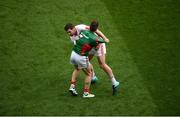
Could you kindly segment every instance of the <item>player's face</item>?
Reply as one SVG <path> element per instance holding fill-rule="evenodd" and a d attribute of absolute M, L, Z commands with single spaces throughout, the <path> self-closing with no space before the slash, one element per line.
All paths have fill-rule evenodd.
<path fill-rule="evenodd" d="M 67 32 L 69 36 L 70 36 L 76 35 L 76 29 L 74 28 L 72 29 L 68 29 Z"/>

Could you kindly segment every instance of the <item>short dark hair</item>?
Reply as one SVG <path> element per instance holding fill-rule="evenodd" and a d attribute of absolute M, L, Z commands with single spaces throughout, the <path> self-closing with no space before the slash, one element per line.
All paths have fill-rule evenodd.
<path fill-rule="evenodd" d="M 97 29 L 99 25 L 98 21 L 92 21 L 90 25 L 90 31 L 95 32 Z"/>
<path fill-rule="evenodd" d="M 71 23 L 67 23 L 64 28 L 65 32 L 66 31 L 69 29 L 73 29 L 75 26 Z"/>

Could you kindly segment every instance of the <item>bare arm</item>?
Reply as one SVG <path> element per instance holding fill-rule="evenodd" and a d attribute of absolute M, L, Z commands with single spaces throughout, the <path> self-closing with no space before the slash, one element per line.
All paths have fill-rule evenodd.
<path fill-rule="evenodd" d="M 108 43 L 109 41 L 109 40 L 98 28 L 95 33 L 102 38 L 103 38 L 104 41 Z M 90 26 L 88 26 L 85 28 L 89 30 L 90 28 Z"/>
<path fill-rule="evenodd" d="M 104 42 L 105 40 L 108 44 L 109 40 L 99 29 L 97 29 L 96 34 L 104 39 Z"/>

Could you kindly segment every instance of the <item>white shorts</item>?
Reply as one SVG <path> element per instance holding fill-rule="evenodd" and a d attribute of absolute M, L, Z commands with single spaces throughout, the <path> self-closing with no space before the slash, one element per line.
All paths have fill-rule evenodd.
<path fill-rule="evenodd" d="M 90 65 L 89 60 L 90 59 L 86 56 L 82 56 L 73 51 L 72 51 L 70 59 L 70 63 L 78 67 L 79 69 L 86 68 Z"/>
<path fill-rule="evenodd" d="M 105 43 L 101 43 L 100 45 L 99 43 L 99 49 L 97 50 L 94 48 L 93 47 L 89 53 L 89 55 L 101 56 L 106 54 L 106 47 Z"/>

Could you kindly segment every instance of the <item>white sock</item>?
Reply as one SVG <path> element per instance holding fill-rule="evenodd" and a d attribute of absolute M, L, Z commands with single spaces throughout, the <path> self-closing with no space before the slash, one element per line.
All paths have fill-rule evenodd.
<path fill-rule="evenodd" d="M 95 72 L 93 71 L 92 79 L 93 81 L 96 77 Z"/>
<path fill-rule="evenodd" d="M 112 83 L 112 85 L 115 85 L 116 81 L 117 82 L 113 74 L 110 79 Z"/>
<path fill-rule="evenodd" d="M 84 92 L 84 95 L 88 95 L 90 93 L 88 92 Z"/>
<path fill-rule="evenodd" d="M 72 84 L 71 83 L 70 88 L 75 88 L 75 86 L 76 85 Z"/>
<path fill-rule="evenodd" d="M 116 81 L 117 82 L 115 78 L 114 77 L 110 80 L 112 81 L 112 85 L 115 85 Z"/>

